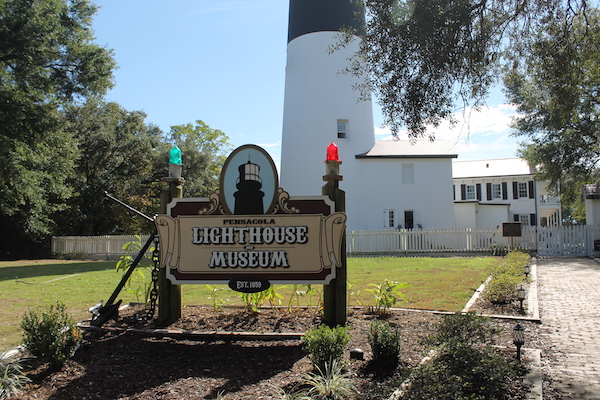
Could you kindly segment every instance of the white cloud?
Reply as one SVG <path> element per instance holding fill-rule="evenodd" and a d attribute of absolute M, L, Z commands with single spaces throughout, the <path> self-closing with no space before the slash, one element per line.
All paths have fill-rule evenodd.
<path fill-rule="evenodd" d="M 455 144 L 460 159 L 478 159 L 507 158 L 514 157 L 518 146 L 517 138 L 510 136 L 511 130 L 509 126 L 516 113 L 515 106 L 508 104 L 502 104 L 491 107 L 483 107 L 479 110 L 468 108 L 454 114 L 457 123 L 453 126 L 446 120 L 436 128 L 432 127 L 427 130 L 435 134 L 436 139 L 443 139 Z M 379 140 L 392 138 L 390 130 L 384 127 L 375 127 L 375 137 Z M 401 130 L 398 135 L 402 139 L 407 139 L 407 130 Z"/>

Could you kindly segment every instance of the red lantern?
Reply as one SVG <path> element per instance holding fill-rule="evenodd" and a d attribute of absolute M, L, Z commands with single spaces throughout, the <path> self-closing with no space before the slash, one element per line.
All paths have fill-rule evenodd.
<path fill-rule="evenodd" d="M 327 154 L 326 161 L 336 161 L 341 162 L 339 159 L 338 151 L 338 147 L 333 141 L 327 148 Z"/>

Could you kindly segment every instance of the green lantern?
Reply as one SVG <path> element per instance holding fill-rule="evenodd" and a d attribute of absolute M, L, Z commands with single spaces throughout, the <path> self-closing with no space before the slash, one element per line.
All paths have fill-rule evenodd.
<path fill-rule="evenodd" d="M 182 154 L 180 149 L 176 146 L 174 146 L 170 151 L 170 155 L 169 164 L 183 165 L 182 164 Z"/>
<path fill-rule="evenodd" d="M 181 178 L 182 168 L 182 154 L 180 149 L 176 145 L 170 150 L 169 167 L 169 178 L 173 178 L 177 179 Z"/>

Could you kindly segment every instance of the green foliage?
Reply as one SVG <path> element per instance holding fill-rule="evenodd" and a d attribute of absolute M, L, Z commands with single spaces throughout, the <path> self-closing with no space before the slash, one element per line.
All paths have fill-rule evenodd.
<path fill-rule="evenodd" d="M 56 217 L 57 226 L 53 234 L 62 235 L 93 235 L 150 233 L 152 226 L 147 220 L 137 217 L 128 210 L 105 197 L 104 192 L 109 192 L 133 207 L 148 215 L 158 214 L 159 191 L 163 188 L 160 179 L 167 175 L 166 158 L 170 147 L 164 141 L 162 131 L 155 126 L 150 125 L 145 122 L 146 115 L 142 112 L 125 110 L 118 103 L 91 100 L 82 105 L 70 107 L 66 110 L 66 128 L 77 141 L 79 152 L 74 171 L 68 182 L 76 194 L 68 202 L 69 209 Z"/>
<path fill-rule="evenodd" d="M 406 282 L 400 283 L 386 279 L 381 283 L 379 284 L 369 284 L 369 286 L 373 286 L 373 289 L 366 289 L 374 294 L 375 298 L 375 314 L 384 315 L 400 300 L 405 300 L 405 295 L 399 290 L 412 285 Z"/>
<path fill-rule="evenodd" d="M 361 290 L 356 288 L 355 282 L 348 282 L 347 285 L 348 294 L 348 298 L 349 302 L 350 302 L 352 298 L 356 299 L 357 303 L 361 308 L 365 307 L 364 303 L 360 295 L 361 294 Z"/>
<path fill-rule="evenodd" d="M 14 394 L 18 394 L 21 388 L 31 380 L 23 373 L 23 369 L 19 360 L 11 360 L 8 358 L 6 353 L 0 353 L 0 399 L 10 398 Z"/>
<path fill-rule="evenodd" d="M 443 119 L 450 119 L 457 108 L 471 104 L 476 108 L 482 105 L 491 85 L 496 82 L 502 63 L 512 63 L 506 55 L 526 49 L 528 43 L 538 30 L 551 20 L 570 28 L 570 20 L 575 15 L 583 14 L 591 7 L 588 1 L 565 1 L 561 0 L 516 2 L 505 0 L 489 2 L 398 0 L 365 0 L 366 26 L 363 32 L 348 32 L 360 34 L 362 40 L 359 51 L 349 71 L 355 74 L 362 74 L 369 79 L 367 86 L 373 90 L 382 108 L 385 123 L 396 134 L 404 125 L 408 130 L 409 137 L 424 136 L 428 124 L 438 125 Z M 339 47 L 346 45 L 353 37 L 347 34 Z"/>
<path fill-rule="evenodd" d="M 306 395 L 305 390 L 297 390 L 295 389 L 289 392 L 289 393 L 282 389 L 276 386 L 270 386 L 273 390 L 273 399 L 280 400 L 311 400 L 311 397 Z"/>
<path fill-rule="evenodd" d="M 81 341 L 81 335 L 72 317 L 65 312 L 65 305 L 57 301 L 56 306 L 50 305 L 46 312 L 40 312 L 33 310 L 29 310 L 24 316 L 21 323 L 21 327 L 23 330 L 23 343 L 29 352 L 36 357 L 42 357 L 53 366 L 60 366 L 73 356 Z"/>
<path fill-rule="evenodd" d="M 600 157 L 600 151 L 597 144 L 600 139 L 600 77 L 598 44 L 600 40 L 600 13 L 596 2 L 584 11 L 572 16 L 556 12 L 557 18 L 549 19 L 537 33 L 522 53 L 515 54 L 504 78 L 507 96 L 510 102 L 517 105 L 518 114 L 513 125 L 515 135 L 526 139 L 519 152 L 530 164 L 537 167 L 539 179 L 549 180 L 551 189 L 556 193 L 560 187 L 561 195 L 564 187 L 565 197 L 563 207 L 568 204 L 572 208 L 576 208 L 580 200 L 581 183 L 597 183 L 599 178 L 597 167 Z"/>
<path fill-rule="evenodd" d="M 224 300 L 220 298 L 218 294 L 220 290 L 226 290 L 222 288 L 221 288 L 217 285 L 211 285 L 205 284 L 204 286 L 210 291 L 210 295 L 209 295 L 208 299 L 212 301 L 212 306 L 214 311 L 221 311 L 224 304 Z"/>
<path fill-rule="evenodd" d="M 402 399 L 408 400 L 499 400 L 508 399 L 508 377 L 515 374 L 505 359 L 488 352 L 483 352 L 467 347 L 453 353 L 443 353 L 429 362 L 419 367 L 412 376 L 410 388 Z"/>
<path fill-rule="evenodd" d="M 432 334 L 425 340 L 427 344 L 438 347 L 438 353 L 428 362 L 418 367 L 411 378 L 411 385 L 404 397 L 408 400 L 467 399 L 480 399 L 499 400 L 508 398 L 509 392 L 506 387 L 510 378 L 516 371 L 502 358 L 494 354 L 492 345 L 498 332 L 490 325 L 489 320 L 471 313 L 465 314 L 458 313 L 453 315 L 445 316 Z"/>
<path fill-rule="evenodd" d="M 397 327 L 393 327 L 386 321 L 376 320 L 371 322 L 368 334 L 368 339 L 373 355 L 373 361 L 377 366 L 388 367 L 394 367 L 397 365 L 402 342 L 399 330 Z"/>
<path fill-rule="evenodd" d="M 325 371 L 326 363 L 339 362 L 342 358 L 345 350 L 351 338 L 348 327 L 338 326 L 331 328 L 323 324 L 318 327 L 307 331 L 303 337 L 304 350 L 308 353 L 314 368 L 318 370 Z"/>
<path fill-rule="evenodd" d="M 523 279 L 507 274 L 502 274 L 494 277 L 486 284 L 484 292 L 482 294 L 482 298 L 495 304 L 504 304 L 509 303 L 517 299 L 517 291 L 520 284 L 522 283 Z"/>
<path fill-rule="evenodd" d="M 316 372 L 310 372 L 303 378 L 303 382 L 310 387 L 305 394 L 310 398 L 317 400 L 338 400 L 351 398 L 357 392 L 348 373 L 343 370 L 343 365 L 337 360 L 325 363 L 323 370 L 318 366 Z"/>
<path fill-rule="evenodd" d="M 283 295 L 278 291 L 287 286 L 281 286 L 276 289 L 275 285 L 271 285 L 269 288 L 263 291 L 254 293 L 239 293 L 239 295 L 242 300 L 247 311 L 252 312 L 258 312 L 261 306 L 267 301 L 271 307 L 275 307 L 282 304 Z"/>
<path fill-rule="evenodd" d="M 194 125 L 190 123 L 183 125 L 172 126 L 169 136 L 169 141 L 181 149 L 185 172 L 186 183 L 183 188 L 183 197 L 191 197 L 206 196 L 213 192 L 218 187 L 221 168 L 232 146 L 229 142 L 229 138 L 220 130 L 211 128 L 201 120 L 197 120 Z"/>
<path fill-rule="evenodd" d="M 6 243 L 15 238 L 36 244 L 52 231 L 52 215 L 65 209 L 65 201 L 74 194 L 68 182 L 73 168 L 79 149 L 73 136 L 64 129 L 63 109 L 90 96 L 102 96 L 112 85 L 112 70 L 116 66 L 111 51 L 93 43 L 92 18 L 96 9 L 88 0 L 10 0 L 0 2 L 0 101 L 2 105 L 0 112 L 0 184 L 3 189 L 0 195 L 0 213 L 2 217 L 0 235 L 0 253 L 13 253 L 14 247 L 8 250 Z"/>
<path fill-rule="evenodd" d="M 512 250 L 504 258 L 502 262 L 494 266 L 490 270 L 491 280 L 487 283 L 484 291 L 482 294 L 482 299 L 499 304 L 513 302 L 517 297 L 517 289 L 523 282 L 525 278 L 524 271 L 524 266 L 531 262 L 531 257 L 526 253 L 516 250 Z"/>
<path fill-rule="evenodd" d="M 152 286 L 152 269 L 151 256 L 145 255 L 138 264 L 126 283 L 124 289 L 135 296 L 137 302 L 141 302 L 148 303 Z M 125 275 L 133 263 L 134 259 L 139 253 L 143 247 L 140 236 L 136 235 L 136 240 L 131 242 L 126 243 L 123 247 L 125 254 L 121 256 L 115 267 L 116 271 Z M 155 248 L 150 248 L 149 251 L 152 252 Z"/>
<path fill-rule="evenodd" d="M 495 338 L 499 332 L 490 323 L 488 318 L 479 316 L 472 312 L 464 314 L 460 313 L 456 313 L 444 316 L 432 333 L 423 340 L 423 343 L 430 346 L 441 347 L 450 350 L 468 347 L 475 347 L 483 345 L 490 345 L 494 344 Z"/>

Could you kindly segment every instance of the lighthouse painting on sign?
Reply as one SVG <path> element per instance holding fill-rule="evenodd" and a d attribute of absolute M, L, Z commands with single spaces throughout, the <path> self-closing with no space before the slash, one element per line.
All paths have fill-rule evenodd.
<path fill-rule="evenodd" d="M 258 146 L 246 145 L 235 150 L 224 163 L 221 179 L 223 205 L 228 213 L 238 215 L 257 215 L 271 212 L 275 205 L 279 183 L 274 163 L 268 153 Z"/>
<path fill-rule="evenodd" d="M 234 214 L 239 215 L 250 214 L 248 215 L 264 214 L 264 207 L 263 202 L 264 192 L 261 191 L 262 183 L 260 176 L 260 166 L 251 162 L 250 158 L 246 163 L 240 165 L 238 169 L 239 175 L 236 185 L 238 190 L 234 194 L 235 199 Z"/>

